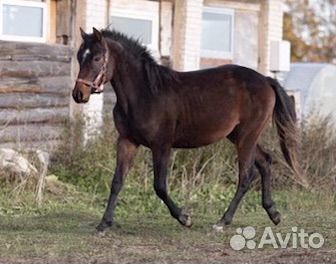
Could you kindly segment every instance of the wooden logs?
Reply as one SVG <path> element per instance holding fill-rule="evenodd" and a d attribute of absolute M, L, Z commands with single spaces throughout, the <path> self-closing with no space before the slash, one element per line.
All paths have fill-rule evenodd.
<path fill-rule="evenodd" d="M 31 43 L 0 41 L 0 146 L 4 145 L 8 146 L 18 144 L 29 146 L 45 144 L 45 146 L 53 145 L 62 140 L 64 125 L 69 120 L 69 112 L 70 96 L 73 85 L 71 78 L 71 63 L 72 51 L 68 46 L 60 45 L 53 45 L 37 43 Z"/>

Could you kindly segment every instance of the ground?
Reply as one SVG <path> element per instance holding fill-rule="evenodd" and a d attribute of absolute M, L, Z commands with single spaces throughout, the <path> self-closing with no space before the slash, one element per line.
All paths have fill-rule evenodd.
<path fill-rule="evenodd" d="M 319 210 L 311 211 L 293 211 L 285 210 L 282 214 L 282 222 L 276 227 L 271 223 L 261 208 L 249 213 L 238 212 L 231 226 L 225 227 L 223 233 L 214 232 L 211 227 L 218 217 L 214 215 L 193 215 L 194 225 L 190 229 L 182 227 L 167 214 L 148 214 L 123 216 L 117 217 L 118 223 L 103 236 L 97 235 L 95 228 L 100 219 L 100 214 L 93 210 L 84 210 L 77 208 L 58 207 L 54 209 L 31 214 L 0 213 L 0 263 L 154 263 L 297 263 L 336 263 L 336 232 L 335 227 L 336 213 L 332 211 Z M 275 249 L 269 246 L 262 249 L 245 249 L 237 251 L 230 248 L 230 238 L 236 234 L 236 228 L 251 226 L 256 227 L 258 242 L 265 227 L 270 226 L 274 232 L 285 234 L 293 227 L 303 228 L 310 234 L 317 232 L 321 233 L 326 240 L 321 249 L 294 249 L 290 247 L 286 249 Z"/>

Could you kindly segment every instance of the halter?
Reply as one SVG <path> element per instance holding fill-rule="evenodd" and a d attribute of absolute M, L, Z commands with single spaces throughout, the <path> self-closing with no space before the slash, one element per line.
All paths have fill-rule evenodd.
<path fill-rule="evenodd" d="M 94 80 L 95 81 L 90 81 L 79 78 L 77 78 L 76 82 L 82 83 L 90 87 L 92 91 L 92 93 L 99 93 L 103 92 L 103 86 L 106 81 L 106 75 L 107 67 L 109 56 L 109 50 L 106 41 L 103 41 L 105 50 L 104 57 L 104 61 L 102 66 L 98 74 Z"/>

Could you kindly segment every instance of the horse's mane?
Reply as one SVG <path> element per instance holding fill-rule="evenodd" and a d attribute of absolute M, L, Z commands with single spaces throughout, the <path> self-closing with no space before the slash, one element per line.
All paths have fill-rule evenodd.
<path fill-rule="evenodd" d="M 158 64 L 153 57 L 148 49 L 139 42 L 139 40 L 129 37 L 122 33 L 114 30 L 103 30 L 102 32 L 103 36 L 118 42 L 130 53 L 134 56 L 133 57 L 141 62 L 143 66 L 143 70 L 146 76 L 145 76 L 148 83 L 147 86 L 154 95 L 160 90 L 168 88 L 173 81 L 178 81 L 178 77 L 176 72 L 168 67 L 163 66 Z"/>

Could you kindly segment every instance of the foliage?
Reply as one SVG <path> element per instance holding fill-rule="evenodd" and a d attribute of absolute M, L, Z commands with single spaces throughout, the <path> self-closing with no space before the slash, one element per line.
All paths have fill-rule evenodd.
<path fill-rule="evenodd" d="M 310 120 L 303 123 L 302 138 L 303 139 L 302 150 L 304 154 L 304 160 L 303 167 L 309 176 L 310 184 L 316 189 L 324 192 L 328 190 L 334 192 L 336 185 L 336 142 L 335 125 L 329 117 L 322 118 L 317 115 L 313 115 L 308 119 Z"/>
<path fill-rule="evenodd" d="M 313 0 L 315 1 L 302 0 L 294 1 L 290 0 L 286 0 L 287 11 L 285 12 L 284 21 L 284 39 L 285 39 L 291 42 L 292 50 L 292 61 L 327 62 L 334 63 L 336 58 L 336 40 L 334 36 L 336 35 L 336 0 Z"/>

